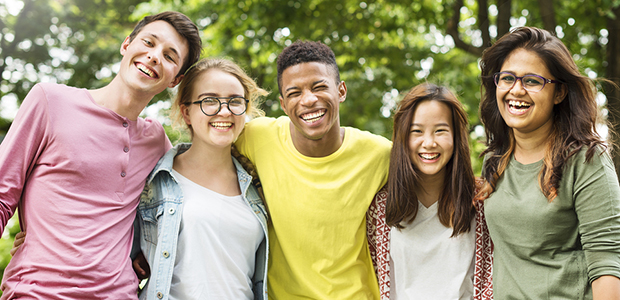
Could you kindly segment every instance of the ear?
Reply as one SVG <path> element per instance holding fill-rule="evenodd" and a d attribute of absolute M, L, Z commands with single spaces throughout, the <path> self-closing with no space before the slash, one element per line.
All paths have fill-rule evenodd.
<path fill-rule="evenodd" d="M 179 84 L 184 77 L 184 74 L 182 74 L 175 77 L 175 79 L 167 86 L 170 88 L 172 88 Z"/>
<path fill-rule="evenodd" d="M 561 84 L 559 89 L 557 89 L 555 90 L 554 101 L 554 105 L 556 105 L 562 102 L 566 97 L 568 91 L 566 85 L 562 84 Z"/>
<path fill-rule="evenodd" d="M 287 116 L 288 114 L 286 107 L 285 102 L 282 96 L 279 96 L 280 105 L 283 111 L 284 111 Z"/>
<path fill-rule="evenodd" d="M 346 99 L 347 92 L 347 88 L 345 82 L 343 81 L 341 81 L 338 86 L 339 100 L 340 103 L 344 102 Z"/>
<path fill-rule="evenodd" d="M 121 55 L 123 55 L 124 56 L 130 43 L 131 43 L 130 38 L 129 36 L 125 38 L 125 39 L 121 45 L 120 51 Z"/>
<path fill-rule="evenodd" d="M 191 125 L 191 121 L 189 117 L 189 106 L 182 104 L 181 106 L 180 104 L 180 109 L 182 116 L 184 120 L 187 125 Z"/>

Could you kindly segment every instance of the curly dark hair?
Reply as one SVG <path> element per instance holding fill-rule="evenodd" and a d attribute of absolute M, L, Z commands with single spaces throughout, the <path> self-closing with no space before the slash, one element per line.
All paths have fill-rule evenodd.
<path fill-rule="evenodd" d="M 334 52 L 326 45 L 320 42 L 310 41 L 302 41 L 298 40 L 284 49 L 277 58 L 277 81 L 280 94 L 282 97 L 282 73 L 288 68 L 302 63 L 311 62 L 319 62 L 331 67 L 335 76 L 336 83 L 340 83 L 340 76 Z"/>
<path fill-rule="evenodd" d="M 600 121 L 596 100 L 596 90 L 592 80 L 581 74 L 569 51 L 560 39 L 545 30 L 533 27 L 521 27 L 513 30 L 502 37 L 495 44 L 484 51 L 480 62 L 482 85 L 484 92 L 480 105 L 480 118 L 485 127 L 487 148 L 482 154 L 488 156 L 483 169 L 483 175 L 493 188 L 507 167 L 515 148 L 514 134 L 500 115 L 496 97 L 496 87 L 493 77 L 495 73 L 500 71 L 507 57 L 518 48 L 533 52 L 544 61 L 548 70 L 559 83 L 555 85 L 556 92 L 566 89 L 564 100 L 553 107 L 553 127 L 545 153 L 539 179 L 539 184 L 543 193 L 550 201 L 555 198 L 562 177 L 563 167 L 569 159 L 583 147 L 587 147 L 586 160 L 591 160 L 597 146 L 605 148 L 612 145 L 605 143 L 597 132 L 596 125 Z"/>

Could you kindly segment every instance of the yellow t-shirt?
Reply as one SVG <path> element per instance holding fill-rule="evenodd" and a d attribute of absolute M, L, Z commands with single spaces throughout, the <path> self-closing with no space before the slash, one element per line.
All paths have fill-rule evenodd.
<path fill-rule="evenodd" d="M 317 158 L 304 156 L 297 151 L 292 142 L 290 132 L 290 121 L 288 117 L 274 118 L 258 118 L 248 123 L 236 143 L 237 149 L 254 163 L 262 183 L 271 220 L 269 228 L 270 250 L 268 277 L 268 294 L 272 299 L 379 299 L 379 288 L 369 252 L 366 234 L 366 213 L 374 196 L 387 181 L 390 148 L 392 143 L 385 138 L 345 126 L 343 145 L 333 155 Z"/>

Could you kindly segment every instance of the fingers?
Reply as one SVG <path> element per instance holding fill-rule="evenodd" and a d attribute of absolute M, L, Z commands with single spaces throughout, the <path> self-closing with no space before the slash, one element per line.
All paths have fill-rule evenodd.
<path fill-rule="evenodd" d="M 13 244 L 13 248 L 10 251 L 11 256 L 14 256 L 17 251 L 24 242 L 25 240 L 26 232 L 23 232 L 23 231 L 16 234 L 15 239 Z"/>

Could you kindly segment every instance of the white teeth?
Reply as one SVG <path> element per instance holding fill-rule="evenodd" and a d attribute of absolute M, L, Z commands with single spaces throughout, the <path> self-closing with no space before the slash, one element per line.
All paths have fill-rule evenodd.
<path fill-rule="evenodd" d="M 232 125 L 232 123 L 230 122 L 211 122 L 210 125 L 215 128 L 218 129 L 227 129 L 231 127 Z"/>
<path fill-rule="evenodd" d="M 138 64 L 137 67 L 138 69 L 150 77 L 155 77 L 155 76 L 154 72 L 149 69 L 143 65 L 142 64 Z"/>
<path fill-rule="evenodd" d="M 311 123 L 318 121 L 318 119 L 324 115 L 325 115 L 326 111 L 325 110 L 321 110 L 319 111 L 302 115 L 301 118 L 305 121 Z"/>
<path fill-rule="evenodd" d="M 438 153 L 431 154 L 427 153 L 420 153 L 419 156 L 424 159 L 428 160 L 432 160 L 437 158 L 441 155 Z"/>
<path fill-rule="evenodd" d="M 508 103 L 510 106 L 516 109 L 526 109 L 530 107 L 531 105 L 528 103 L 520 101 L 512 100 L 511 99 Z"/>

